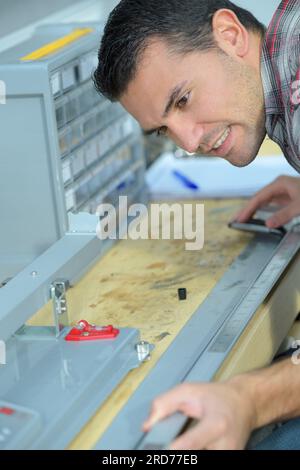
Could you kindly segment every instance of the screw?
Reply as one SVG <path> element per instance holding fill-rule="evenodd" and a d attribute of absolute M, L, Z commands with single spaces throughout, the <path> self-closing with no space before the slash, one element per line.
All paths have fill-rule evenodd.
<path fill-rule="evenodd" d="M 32 273 L 31 271 L 31 276 L 34 277 L 35 277 L 39 274 L 38 273 L 37 271 L 33 271 Z"/>

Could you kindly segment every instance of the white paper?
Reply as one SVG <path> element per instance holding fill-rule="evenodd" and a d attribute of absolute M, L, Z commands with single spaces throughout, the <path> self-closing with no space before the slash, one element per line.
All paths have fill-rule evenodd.
<path fill-rule="evenodd" d="M 241 168 L 234 167 L 226 161 L 218 158 L 199 157 L 186 160 L 182 159 L 176 159 L 172 153 L 166 153 L 161 156 L 147 172 L 147 181 L 152 199 L 163 199 L 170 198 L 174 199 L 197 198 L 223 198 L 250 197 L 281 175 L 300 176 L 288 163 L 283 156 L 277 156 L 259 157 L 247 167 Z M 187 187 L 181 180 L 174 176 L 173 171 L 176 170 L 199 188 L 198 190 L 194 190 Z"/>

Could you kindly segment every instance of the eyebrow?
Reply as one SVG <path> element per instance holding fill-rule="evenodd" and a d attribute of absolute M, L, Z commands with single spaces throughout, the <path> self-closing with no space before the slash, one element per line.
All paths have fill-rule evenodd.
<path fill-rule="evenodd" d="M 176 100 L 182 91 L 182 90 L 187 83 L 187 81 L 185 81 L 180 84 L 179 84 L 172 89 L 167 100 L 167 104 L 166 106 L 162 117 L 165 118 L 167 117 Z M 150 135 L 156 132 L 157 132 L 158 128 L 154 128 L 149 130 L 144 130 L 145 135 Z"/>

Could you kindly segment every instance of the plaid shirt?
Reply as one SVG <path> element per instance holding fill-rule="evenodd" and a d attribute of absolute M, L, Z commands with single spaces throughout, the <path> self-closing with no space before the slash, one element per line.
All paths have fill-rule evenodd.
<path fill-rule="evenodd" d="M 262 78 L 265 98 L 266 118 L 266 128 L 268 136 L 280 146 L 288 162 L 300 173 L 300 0 L 283 0 L 276 11 L 267 31 L 263 45 L 262 58 Z"/>

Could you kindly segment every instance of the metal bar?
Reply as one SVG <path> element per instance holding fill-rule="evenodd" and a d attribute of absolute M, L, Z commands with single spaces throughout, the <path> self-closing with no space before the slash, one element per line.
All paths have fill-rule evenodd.
<path fill-rule="evenodd" d="M 164 420 L 156 426 L 147 434 L 145 438 L 139 446 L 137 450 L 167 450 L 169 445 L 178 435 L 185 425 L 187 421 L 186 416 L 180 413 L 176 413 Z"/>
<path fill-rule="evenodd" d="M 140 425 L 147 417 L 150 404 L 156 396 L 185 380 L 191 370 L 214 337 L 231 315 L 233 310 L 266 267 L 275 253 L 281 240 L 277 237 L 266 238 L 258 234 L 234 262 L 226 273 L 179 334 L 155 367 L 128 401 L 122 410 L 115 419 L 110 427 L 96 445 L 94 449 L 133 449 L 140 445 L 144 436 Z"/>
<path fill-rule="evenodd" d="M 230 352 L 245 329 L 247 325 L 259 307 L 265 299 L 299 250 L 300 248 L 300 231 L 298 227 L 283 238 L 274 256 L 264 270 L 258 277 L 253 285 L 237 305 L 233 311 L 230 317 L 220 330 L 216 332 L 216 336 L 203 353 L 186 378 L 186 381 L 192 382 L 197 381 L 207 381 L 211 380 Z"/>

